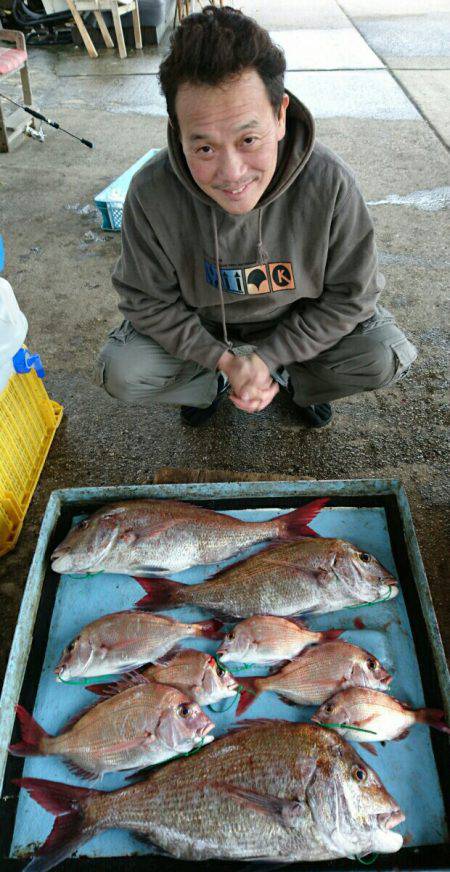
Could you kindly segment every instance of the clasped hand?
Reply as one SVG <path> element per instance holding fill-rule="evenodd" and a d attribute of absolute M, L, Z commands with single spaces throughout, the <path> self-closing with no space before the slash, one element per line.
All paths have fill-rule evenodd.
<path fill-rule="evenodd" d="M 226 351 L 218 361 L 217 368 L 228 377 L 232 390 L 228 397 L 235 406 L 249 413 L 260 411 L 269 405 L 279 390 L 279 384 L 272 379 L 269 369 L 262 359 L 255 353 L 244 357 L 238 357 Z"/>

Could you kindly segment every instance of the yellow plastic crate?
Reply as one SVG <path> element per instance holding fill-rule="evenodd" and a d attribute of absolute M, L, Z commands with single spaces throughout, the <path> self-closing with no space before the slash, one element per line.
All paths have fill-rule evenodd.
<path fill-rule="evenodd" d="M 49 398 L 41 379 L 32 370 L 25 374 L 15 374 L 10 378 L 7 386 L 0 394 L 0 557 L 15 547 L 24 519 L 50 447 L 53 437 L 62 417 L 63 407 Z"/>

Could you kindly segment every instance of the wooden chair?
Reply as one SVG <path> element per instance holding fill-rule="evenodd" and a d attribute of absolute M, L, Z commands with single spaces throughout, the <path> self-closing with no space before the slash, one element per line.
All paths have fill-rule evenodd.
<path fill-rule="evenodd" d="M 114 44 L 107 27 L 102 12 L 109 11 L 112 15 L 120 59 L 126 58 L 127 54 L 121 20 L 121 16 L 129 12 L 132 12 L 133 26 L 136 49 L 142 49 L 142 39 L 139 12 L 138 0 L 66 0 L 84 43 L 90 57 L 97 58 L 98 54 L 87 30 L 80 12 L 87 11 L 93 12 L 107 48 L 114 48 Z"/>
<path fill-rule="evenodd" d="M 24 35 L 17 31 L 3 29 L 0 24 L 0 82 L 13 73 L 20 72 L 24 104 L 32 108 L 32 95 L 27 62 L 27 53 Z M 13 143 L 29 125 L 35 127 L 35 121 L 25 114 L 21 108 L 7 114 L 4 113 L 0 97 L 0 152 L 9 152 Z M 7 47 L 1 43 L 8 43 Z M 13 44 L 13 49 L 9 46 Z"/>
<path fill-rule="evenodd" d="M 183 17 L 190 14 L 195 11 L 195 0 L 177 0 L 177 10 L 176 15 L 178 16 L 178 20 L 181 21 Z M 224 0 L 207 0 L 203 3 L 199 0 L 199 5 L 200 9 L 204 6 L 209 4 L 212 5 L 219 5 L 222 7 L 224 4 Z M 231 5 L 229 0 L 228 1 L 227 5 Z"/>

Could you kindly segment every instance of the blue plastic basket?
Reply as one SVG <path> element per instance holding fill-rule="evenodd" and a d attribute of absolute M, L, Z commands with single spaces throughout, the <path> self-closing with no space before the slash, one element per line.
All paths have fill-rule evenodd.
<path fill-rule="evenodd" d="M 94 201 L 102 216 L 102 230 L 120 231 L 122 222 L 123 206 L 130 182 L 136 172 L 157 153 L 160 149 L 151 149 L 142 157 L 116 179 L 108 185 L 105 189 L 95 196 Z"/>

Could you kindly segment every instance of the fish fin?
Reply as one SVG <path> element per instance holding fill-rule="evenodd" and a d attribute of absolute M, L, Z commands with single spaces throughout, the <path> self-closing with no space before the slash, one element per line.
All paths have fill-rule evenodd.
<path fill-rule="evenodd" d="M 157 764 L 152 764 L 139 770 L 133 772 L 125 777 L 125 781 L 135 783 L 144 780 L 148 777 L 154 772 L 157 767 L 164 765 L 165 761 L 161 762 L 163 763 Z"/>
<path fill-rule="evenodd" d="M 289 800 L 268 794 L 262 794 L 252 790 L 245 789 L 237 785 L 224 782 L 212 782 L 207 785 L 208 789 L 213 789 L 221 793 L 225 793 L 245 806 L 268 816 L 274 819 L 279 823 L 288 828 L 295 826 L 295 817 L 298 816 L 301 805 L 299 802 Z"/>
<path fill-rule="evenodd" d="M 279 698 L 283 701 L 282 702 L 292 707 L 294 707 L 298 706 L 298 703 L 282 695 L 283 694 L 278 694 Z"/>
<path fill-rule="evenodd" d="M 394 738 L 394 741 L 399 741 L 405 738 L 409 735 L 410 731 L 409 729 L 405 729 L 398 735 Z"/>
<path fill-rule="evenodd" d="M 214 639 L 222 639 L 225 633 L 222 631 L 223 625 L 222 621 L 214 620 L 207 620 L 205 621 L 197 622 L 192 625 L 199 629 L 198 635 L 205 638 Z"/>
<path fill-rule="evenodd" d="M 85 780 L 94 781 L 101 777 L 101 773 L 86 769 L 80 766 L 71 760 L 65 759 L 64 761 L 66 766 L 70 771 L 72 773 L 78 777 L 85 779 Z"/>
<path fill-rule="evenodd" d="M 238 705 L 236 711 L 236 716 L 239 716 L 245 712 L 255 700 L 261 691 L 257 689 L 258 678 L 243 678 L 239 677 L 239 682 L 243 689 L 240 695 Z"/>
<path fill-rule="evenodd" d="M 300 629 L 303 629 L 308 630 L 309 628 L 306 622 L 301 619 L 294 616 L 288 616 L 290 617 L 286 617 L 283 619 L 293 624 Z"/>
<path fill-rule="evenodd" d="M 312 501 L 297 509 L 281 516 L 277 520 L 278 534 L 278 538 L 282 540 L 290 540 L 301 537 L 316 537 L 319 535 L 308 526 L 314 519 L 325 505 L 329 502 L 329 498 L 321 498 Z"/>
<path fill-rule="evenodd" d="M 177 644 L 169 650 L 169 651 L 152 661 L 153 664 L 164 667 L 170 664 L 175 657 L 182 651 L 188 650 L 180 644 Z"/>
<path fill-rule="evenodd" d="M 339 637 L 346 630 L 342 629 L 330 629 L 322 632 L 321 636 L 320 643 L 323 643 L 328 641 L 332 641 Z"/>
<path fill-rule="evenodd" d="M 133 573 L 138 573 L 139 576 L 150 577 L 159 577 L 160 575 L 164 576 L 168 574 L 164 567 L 155 566 L 149 565 L 133 565 L 132 569 L 133 577 L 135 577 Z M 164 578 L 161 579 L 164 580 Z"/>
<path fill-rule="evenodd" d="M 375 747 L 372 743 L 368 742 L 362 742 L 358 744 L 360 744 L 362 748 L 364 748 L 370 753 L 375 756 L 378 756 L 378 753 Z"/>
<path fill-rule="evenodd" d="M 161 534 L 177 523 L 177 522 L 170 518 L 165 519 L 164 521 L 155 518 L 155 523 L 149 523 L 144 527 L 139 527 L 139 529 L 131 528 L 126 529 L 120 534 L 119 539 L 129 545 L 130 545 L 141 539 L 145 539 L 152 538 Z"/>
<path fill-rule="evenodd" d="M 152 578 L 150 579 L 134 576 L 135 580 L 143 587 L 147 595 L 135 603 L 135 609 L 140 609 L 154 611 L 177 607 L 183 605 L 183 590 L 186 585 L 177 582 L 162 578 Z"/>
<path fill-rule="evenodd" d="M 35 778 L 14 779 L 14 783 L 26 789 L 32 798 L 45 809 L 56 816 L 51 833 L 43 845 L 38 848 L 33 859 L 27 868 L 33 872 L 45 872 L 69 856 L 82 844 L 91 838 L 93 834 L 92 822 L 88 828 L 84 829 L 84 803 L 90 796 L 105 792 L 82 787 L 76 787 L 62 783 Z"/>
<path fill-rule="evenodd" d="M 116 683 L 103 683 L 88 685 L 84 688 L 88 691 L 94 694 L 103 698 L 109 698 L 113 696 L 118 693 L 117 686 L 118 682 Z"/>
<path fill-rule="evenodd" d="M 444 712 L 442 710 L 426 708 L 419 708 L 415 713 L 416 722 L 428 725 L 428 726 L 433 727 L 444 733 L 450 733 L 450 729 L 443 720 L 444 716 Z"/>
<path fill-rule="evenodd" d="M 16 714 L 20 725 L 21 733 L 21 742 L 9 746 L 9 752 L 14 756 L 18 756 L 22 757 L 29 756 L 39 756 L 43 753 L 40 749 L 41 742 L 43 738 L 49 738 L 50 734 L 45 731 L 26 710 L 22 705 L 16 705 Z"/>
<path fill-rule="evenodd" d="M 233 723 L 231 725 L 227 732 L 227 735 L 234 732 L 251 728 L 254 729 L 265 726 L 273 726 L 277 724 L 286 725 L 286 720 L 279 718 L 275 719 L 271 718 L 256 718 L 254 719 L 248 718 L 241 721 Z"/>
<path fill-rule="evenodd" d="M 151 679 L 144 675 L 138 671 L 131 671 L 124 675 L 116 682 L 101 684 L 94 684 L 86 687 L 86 690 L 100 696 L 109 698 L 130 688 L 151 683 Z"/>
<path fill-rule="evenodd" d="M 133 831 L 132 835 L 133 839 L 134 839 L 148 847 L 152 847 L 156 849 L 157 856 L 168 857 L 166 858 L 172 857 L 172 861 L 174 856 L 159 847 L 152 839 L 144 834 Z"/>

